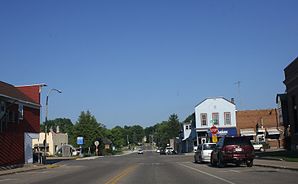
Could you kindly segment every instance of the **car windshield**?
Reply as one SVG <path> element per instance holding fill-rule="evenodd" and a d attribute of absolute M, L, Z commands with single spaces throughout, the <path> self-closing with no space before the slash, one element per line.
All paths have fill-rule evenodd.
<path fill-rule="evenodd" d="M 224 144 L 227 145 L 251 145 L 250 140 L 245 137 L 227 137 L 226 139 L 225 137 Z"/>
<path fill-rule="evenodd" d="M 213 150 L 215 148 L 216 144 L 204 144 L 203 146 L 203 150 Z"/>

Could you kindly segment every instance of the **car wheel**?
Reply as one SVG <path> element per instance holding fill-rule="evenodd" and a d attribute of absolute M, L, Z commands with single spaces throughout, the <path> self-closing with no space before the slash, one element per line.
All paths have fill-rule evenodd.
<path fill-rule="evenodd" d="M 252 167 L 253 165 L 253 160 L 247 160 L 246 163 L 247 167 Z"/>
<path fill-rule="evenodd" d="M 213 160 L 212 155 L 210 160 L 211 166 L 215 167 L 216 166 L 216 162 Z"/>
<path fill-rule="evenodd" d="M 241 162 L 236 162 L 236 165 L 238 168 L 241 164 Z"/>
<path fill-rule="evenodd" d="M 220 156 L 219 155 L 217 165 L 220 169 L 221 168 L 225 167 L 225 163 L 223 161 L 222 157 Z"/>
<path fill-rule="evenodd" d="M 201 165 L 202 161 L 202 158 L 200 156 L 199 158 L 199 162 Z"/>

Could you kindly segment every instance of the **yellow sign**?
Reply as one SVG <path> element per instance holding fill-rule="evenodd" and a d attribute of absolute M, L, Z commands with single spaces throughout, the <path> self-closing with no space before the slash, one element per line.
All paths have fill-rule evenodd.
<path fill-rule="evenodd" d="M 212 141 L 213 143 L 217 143 L 218 141 L 217 136 L 216 135 L 212 135 Z"/>

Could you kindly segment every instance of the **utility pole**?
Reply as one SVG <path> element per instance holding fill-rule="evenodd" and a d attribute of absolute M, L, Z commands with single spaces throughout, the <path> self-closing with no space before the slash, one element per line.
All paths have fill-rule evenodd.
<path fill-rule="evenodd" d="M 45 132 L 44 147 L 43 164 L 46 164 L 46 160 L 47 144 L 47 129 L 48 113 L 48 104 L 49 96 L 52 91 L 55 91 L 59 93 L 63 93 L 61 92 L 63 91 L 56 89 L 53 88 L 49 90 L 46 97 L 46 109 L 45 122 L 44 124 L 45 128 Z"/>

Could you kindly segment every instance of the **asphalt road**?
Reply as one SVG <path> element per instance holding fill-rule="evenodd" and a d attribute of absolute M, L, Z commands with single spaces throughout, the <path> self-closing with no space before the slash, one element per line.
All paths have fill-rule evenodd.
<path fill-rule="evenodd" d="M 115 157 L 105 157 L 92 160 L 78 160 L 59 162 L 60 167 L 16 174 L 3 176 L 0 177 L 0 184 L 31 183 L 48 184 L 53 183 L 74 184 L 78 183 L 111 184 L 165 184 L 190 184 L 194 183 L 209 184 L 251 184 L 256 183 L 261 184 L 297 183 L 298 172 L 294 171 L 257 167 L 250 168 L 243 166 L 237 167 L 229 164 L 226 168 L 218 168 L 212 167 L 208 164 L 194 164 L 192 156 L 172 155 L 160 155 L 154 152 L 145 152 L 143 156 L 135 153 L 130 155 Z"/>

